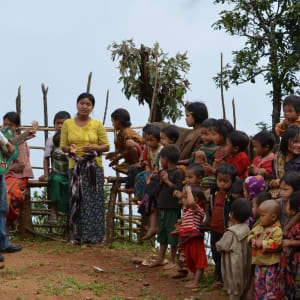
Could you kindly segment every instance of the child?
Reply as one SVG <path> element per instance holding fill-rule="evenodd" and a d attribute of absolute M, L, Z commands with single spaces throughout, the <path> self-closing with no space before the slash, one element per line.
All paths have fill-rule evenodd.
<path fill-rule="evenodd" d="M 291 125 L 296 125 L 300 126 L 300 121 L 299 117 L 300 113 L 300 96 L 291 95 L 287 97 L 286 97 L 283 103 L 284 120 L 281 122 L 276 124 L 275 131 L 278 136 L 282 136 L 282 135 L 287 128 Z"/>
<path fill-rule="evenodd" d="M 255 175 L 262 175 L 266 180 L 272 176 L 272 162 L 275 155 L 271 152 L 275 144 L 275 139 L 274 135 L 270 132 L 266 131 L 261 131 L 254 136 L 252 140 L 253 150 L 256 155 L 251 165 L 248 169 L 248 176 Z"/>
<path fill-rule="evenodd" d="M 231 207 L 232 197 L 230 192 L 232 185 L 236 179 L 237 173 L 236 168 L 232 165 L 228 164 L 224 164 L 219 166 L 216 172 L 217 184 L 217 189 L 211 189 L 211 198 L 209 211 L 210 215 L 211 240 L 211 246 L 212 254 L 215 264 L 218 280 L 220 282 L 222 282 L 221 265 L 221 254 L 217 251 L 216 247 L 216 243 L 221 239 L 228 225 L 230 208 Z"/>
<path fill-rule="evenodd" d="M 237 170 L 238 174 L 238 175 L 241 179 L 245 179 L 248 175 L 248 167 L 250 166 L 250 162 L 246 153 L 244 152 L 247 148 L 249 143 L 249 139 L 247 135 L 243 132 L 239 131 L 234 131 L 230 133 L 229 133 L 226 140 L 226 151 L 227 163 L 235 166 Z"/>
<path fill-rule="evenodd" d="M 239 179 L 236 179 L 232 186 L 231 190 L 232 198 L 235 200 L 239 198 L 243 198 L 244 196 L 244 180 L 242 180 L 238 178 Z"/>
<path fill-rule="evenodd" d="M 300 224 L 299 222 L 290 229 L 286 239 L 283 239 L 282 244 L 282 252 L 276 279 L 276 299 L 280 300 L 283 299 L 300 299 L 300 283 L 299 279 L 300 265 L 300 254 L 299 250 L 300 246 Z M 287 208 L 288 215 L 292 217 L 296 215 L 300 210 L 300 191 L 291 194 L 289 198 Z"/>
<path fill-rule="evenodd" d="M 281 179 L 285 172 L 291 171 L 295 171 L 300 172 L 300 128 L 297 126 L 290 126 L 283 134 L 281 139 L 279 152 L 275 156 L 273 163 L 273 179 L 270 183 L 270 187 L 275 189 L 279 187 L 280 177 Z"/>
<path fill-rule="evenodd" d="M 231 225 L 224 234 L 222 238 L 216 243 L 217 250 L 222 253 L 222 277 L 224 280 L 224 286 L 231 300 L 242 299 L 246 294 L 250 276 L 251 249 L 248 245 L 248 234 L 250 230 L 248 226 L 245 222 L 249 218 L 251 211 L 251 205 L 248 199 L 239 198 L 232 203 L 230 217 Z"/>
<path fill-rule="evenodd" d="M 158 235 L 157 240 L 160 244 L 160 251 L 159 256 L 155 262 L 150 266 L 153 267 L 162 265 L 168 245 L 171 245 L 171 249 L 170 264 L 164 267 L 167 269 L 175 267 L 175 259 L 178 241 L 178 237 L 170 234 L 174 227 L 180 217 L 180 210 L 181 206 L 178 202 L 177 198 L 173 196 L 174 190 L 181 190 L 184 175 L 181 169 L 177 168 L 180 152 L 175 145 L 168 145 L 161 150 L 160 155 L 161 164 L 164 169 L 160 174 L 161 183 L 158 198 Z"/>
<path fill-rule="evenodd" d="M 114 111 L 111 115 L 111 120 L 114 128 L 117 132 L 115 139 L 115 152 L 111 152 L 106 155 L 106 158 L 111 161 L 109 166 L 113 166 L 117 164 L 120 159 L 124 158 L 124 163 L 115 168 L 118 170 L 127 174 L 129 165 L 137 163 L 142 152 L 143 140 L 141 136 L 131 128 L 130 116 L 127 110 L 120 108 Z"/>
<path fill-rule="evenodd" d="M 181 225 L 179 234 L 180 244 L 183 248 L 186 261 L 188 268 L 194 275 L 194 279 L 188 284 L 184 287 L 191 288 L 197 288 L 200 280 L 203 276 L 204 270 L 207 266 L 207 260 L 204 245 L 203 239 L 203 235 L 200 231 L 200 226 L 203 222 L 205 217 L 205 211 L 200 207 L 199 202 L 205 201 L 205 196 L 202 190 L 199 185 L 192 185 L 190 186 L 186 186 L 183 197 L 183 203 L 184 207 Z"/>
<path fill-rule="evenodd" d="M 252 248 L 252 264 L 256 264 L 255 273 L 255 281 L 256 299 L 275 299 L 275 282 L 277 266 L 280 260 L 280 252 L 282 240 L 282 232 L 278 218 L 281 210 L 279 203 L 275 200 L 266 200 L 259 206 L 258 211 L 260 218 L 260 223 L 252 229 L 248 237 L 248 241 Z"/>
<path fill-rule="evenodd" d="M 49 137 L 46 143 L 44 155 L 44 174 L 38 179 L 41 181 L 48 181 L 49 187 L 49 193 L 51 204 L 51 211 L 49 219 L 49 225 L 56 225 L 57 221 L 58 211 L 69 213 L 69 193 L 68 170 L 68 159 L 65 153 L 59 148 L 60 140 L 60 134 L 64 121 L 71 118 L 70 114 L 65 111 L 60 111 L 54 115 L 54 127 L 56 131 L 53 137 Z M 51 176 L 49 176 L 49 158 L 51 158 L 51 170 L 52 168 Z"/>
<path fill-rule="evenodd" d="M 17 219 L 19 215 L 20 209 L 20 205 L 24 202 L 25 198 L 28 181 L 29 178 L 34 178 L 30 162 L 30 151 L 26 141 L 18 145 L 18 156 L 11 164 L 5 176 L 5 180 L 7 189 L 8 200 L 9 206 L 9 211 L 7 217 L 7 230 L 10 226 L 14 226 Z M 5 114 L 3 118 L 3 123 L 4 127 L 8 126 L 12 128 L 16 137 L 19 135 L 20 119 L 16 112 L 10 112 Z M 29 137 L 25 138 L 27 139 L 35 137 L 35 131 L 31 131 Z"/>

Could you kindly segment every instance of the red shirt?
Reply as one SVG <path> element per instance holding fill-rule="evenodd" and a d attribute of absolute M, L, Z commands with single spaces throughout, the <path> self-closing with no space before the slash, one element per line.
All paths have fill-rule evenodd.
<path fill-rule="evenodd" d="M 237 169 L 238 175 L 239 178 L 244 179 L 248 176 L 248 167 L 251 165 L 247 155 L 245 152 L 240 152 L 236 154 L 236 155 L 229 158 L 228 157 L 227 163 L 230 164 L 234 165 Z"/>
<path fill-rule="evenodd" d="M 214 205 L 212 209 L 212 214 L 210 223 L 210 227 L 216 232 L 223 233 L 225 232 L 225 219 L 224 214 L 225 202 L 227 194 L 226 193 L 218 192 L 217 193 L 214 200 Z"/>
<path fill-rule="evenodd" d="M 262 158 L 261 156 L 256 156 L 253 161 L 252 164 L 257 167 L 265 169 L 269 174 L 270 175 L 272 175 L 273 170 L 272 167 L 272 162 L 274 158 L 274 153 L 269 153 L 268 155 Z"/>
<path fill-rule="evenodd" d="M 185 208 L 183 211 L 182 219 L 182 223 L 180 229 L 180 235 L 184 232 L 193 231 L 199 231 L 200 227 L 201 223 L 202 224 L 205 217 L 205 213 L 203 209 L 198 205 L 197 204 L 195 208 Z"/>

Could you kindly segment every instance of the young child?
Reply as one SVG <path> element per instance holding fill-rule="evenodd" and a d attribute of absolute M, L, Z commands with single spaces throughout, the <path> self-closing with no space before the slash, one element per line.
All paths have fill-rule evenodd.
<path fill-rule="evenodd" d="M 295 95 L 291 95 L 287 97 L 286 97 L 283 103 L 284 120 L 281 122 L 276 124 L 275 131 L 278 136 L 282 136 L 282 135 L 287 128 L 291 125 L 296 125 L 300 126 L 300 118 L 299 120 L 300 112 L 300 97 Z"/>
<path fill-rule="evenodd" d="M 300 280 L 299 276 L 300 268 L 300 223 L 298 222 L 291 228 L 288 234 L 286 239 L 283 239 L 282 244 L 282 252 L 276 279 L 276 299 L 280 300 L 283 299 L 300 299 Z M 290 196 L 288 201 L 287 210 L 288 214 L 292 217 L 300 212 L 300 191 L 294 193 Z"/>
<path fill-rule="evenodd" d="M 244 152 L 247 148 L 249 143 L 249 139 L 247 135 L 243 132 L 239 131 L 234 131 L 230 133 L 229 133 L 226 140 L 226 151 L 227 163 L 235 166 L 237 170 L 238 174 L 238 175 L 241 179 L 245 179 L 248 175 L 248 167 L 250 166 L 250 162 L 246 153 Z"/>
<path fill-rule="evenodd" d="M 252 264 L 256 264 L 255 273 L 255 281 L 256 299 L 275 299 L 275 282 L 277 266 L 280 260 L 280 252 L 282 240 L 282 231 L 278 219 L 281 209 L 279 203 L 275 200 L 266 200 L 259 206 L 258 211 L 260 218 L 260 223 L 251 230 L 248 237 L 248 241 L 252 248 Z"/>
<path fill-rule="evenodd" d="M 272 162 L 275 155 L 271 152 L 275 144 L 275 139 L 274 135 L 270 132 L 266 131 L 261 131 L 254 136 L 252 140 L 253 150 L 256 155 L 251 165 L 248 169 L 248 176 L 257 175 L 262 175 L 265 179 L 269 179 L 272 175 L 273 170 L 272 169 Z"/>
<path fill-rule="evenodd" d="M 238 300 L 243 298 L 246 294 L 250 276 L 251 250 L 248 244 L 248 235 L 250 230 L 247 224 L 245 223 L 249 217 L 251 212 L 251 205 L 248 199 L 239 198 L 234 201 L 231 206 L 230 219 L 231 225 L 224 234 L 222 238 L 216 243 L 216 248 L 222 255 L 222 277 L 224 280 L 224 288 L 227 290 L 230 300 Z"/>
<path fill-rule="evenodd" d="M 200 226 L 203 222 L 205 217 L 205 211 L 200 207 L 199 202 L 205 201 L 205 196 L 202 190 L 199 185 L 189 185 L 185 187 L 183 198 L 183 203 L 184 207 L 183 212 L 181 225 L 179 234 L 180 244 L 183 248 L 186 262 L 188 268 L 194 275 L 194 279 L 184 287 L 191 288 L 197 288 L 200 280 L 203 276 L 204 270 L 207 266 L 207 260 L 204 245 L 203 239 L 203 235 L 200 231 Z"/>
<path fill-rule="evenodd" d="M 236 179 L 232 186 L 231 190 L 232 198 L 235 200 L 239 198 L 244 198 L 244 180 L 237 178 L 239 179 Z"/>
<path fill-rule="evenodd" d="M 173 231 L 178 219 L 180 219 L 180 210 L 181 206 L 178 202 L 177 198 L 173 196 L 174 190 L 181 190 L 184 177 L 184 175 L 181 169 L 177 168 L 180 152 L 175 145 L 168 145 L 161 150 L 160 155 L 161 164 L 164 169 L 160 174 L 161 184 L 158 196 L 158 235 L 157 240 L 160 244 L 160 251 L 159 256 L 155 262 L 150 266 L 153 267 L 162 265 L 168 245 L 171 245 L 170 263 L 163 268 L 167 269 L 175 267 L 175 259 L 178 241 L 178 237 L 171 235 L 171 231 Z"/>
<path fill-rule="evenodd" d="M 10 226 L 14 227 L 19 215 L 20 211 L 20 205 L 24 202 L 27 188 L 28 180 L 29 179 L 34 177 L 33 174 L 30 162 L 30 150 L 26 142 L 24 142 L 18 145 L 18 156 L 11 164 L 5 176 L 5 180 L 7 189 L 8 200 L 9 206 L 9 211 L 7 217 L 7 230 Z M 9 112 L 3 116 L 3 123 L 4 127 L 8 126 L 12 128 L 16 137 L 20 134 L 19 130 L 20 124 L 20 118 L 16 112 Z M 29 139 L 35 137 L 35 131 L 32 131 L 26 139 Z"/>
<path fill-rule="evenodd" d="M 111 161 L 109 166 L 115 166 L 120 159 L 124 158 L 124 163 L 115 168 L 121 172 L 127 173 L 129 165 L 134 164 L 138 162 L 141 154 L 142 153 L 143 139 L 137 132 L 130 128 L 131 124 L 130 120 L 130 116 L 127 110 L 120 108 L 114 111 L 111 115 L 111 119 L 113 126 L 117 133 L 115 137 L 115 152 L 111 152 L 106 155 L 106 158 Z"/>
<path fill-rule="evenodd" d="M 211 239 L 210 238 L 212 254 L 215 265 L 218 281 L 222 283 L 221 264 L 221 254 L 217 251 L 216 247 L 216 243 L 221 239 L 228 225 L 230 208 L 233 199 L 230 192 L 232 185 L 236 179 L 237 173 L 237 169 L 232 165 L 228 164 L 224 164 L 219 166 L 216 172 L 217 184 L 217 189 L 211 189 L 211 195 L 209 211 L 210 217 Z"/>
<path fill-rule="evenodd" d="M 46 143 L 44 155 L 44 174 L 38 179 L 41 181 L 48 181 L 49 187 L 49 193 L 51 204 L 51 211 L 49 219 L 49 225 L 56 225 L 57 221 L 58 211 L 66 213 L 70 212 L 69 211 L 69 193 L 68 170 L 68 159 L 65 153 L 61 150 L 59 146 L 60 142 L 60 134 L 64 121 L 71 118 L 71 116 L 68 112 L 64 111 L 60 111 L 55 114 L 53 123 L 55 128 L 56 132 L 53 136 L 49 137 Z M 51 160 L 51 174 L 49 177 L 49 157 Z"/>

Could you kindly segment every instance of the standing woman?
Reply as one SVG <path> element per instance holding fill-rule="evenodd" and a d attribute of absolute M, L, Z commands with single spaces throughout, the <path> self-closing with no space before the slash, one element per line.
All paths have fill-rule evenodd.
<path fill-rule="evenodd" d="M 76 151 L 76 155 L 71 155 L 69 162 L 69 170 L 71 193 L 70 218 L 70 241 L 76 243 L 88 243 L 97 244 L 102 243 L 105 233 L 105 214 L 104 199 L 103 176 L 102 160 L 101 153 L 109 151 L 109 143 L 105 128 L 101 122 L 90 117 L 90 115 L 94 108 L 95 102 L 94 95 L 87 93 L 81 93 L 77 99 L 77 116 L 64 122 L 61 132 L 61 137 L 60 146 L 64 152 L 69 153 Z"/>

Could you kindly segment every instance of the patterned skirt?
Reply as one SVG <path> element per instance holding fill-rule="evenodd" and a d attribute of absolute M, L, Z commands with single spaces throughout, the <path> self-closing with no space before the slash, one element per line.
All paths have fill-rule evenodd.
<path fill-rule="evenodd" d="M 77 232 L 75 237 L 75 241 L 82 243 L 91 243 L 93 244 L 102 243 L 104 238 L 105 232 L 105 209 L 104 202 L 103 169 L 97 165 L 96 168 L 96 178 L 97 190 L 92 190 L 87 174 L 84 169 L 82 176 L 82 186 L 83 202 L 79 217 L 76 224 Z M 72 168 L 69 172 L 70 179 L 74 173 Z"/>

